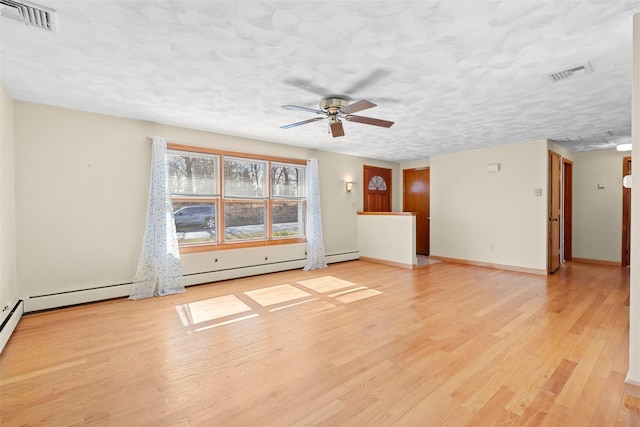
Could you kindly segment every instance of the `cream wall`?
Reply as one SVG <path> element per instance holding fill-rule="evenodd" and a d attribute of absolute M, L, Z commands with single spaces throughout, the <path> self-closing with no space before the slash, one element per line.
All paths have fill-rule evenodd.
<path fill-rule="evenodd" d="M 619 262 L 621 261 L 622 230 L 622 178 L 623 158 L 631 153 L 622 153 L 615 150 L 605 150 L 579 153 L 574 153 L 573 176 L 574 183 L 573 194 L 573 236 L 572 249 L 574 258 Z M 599 183 L 605 184 L 603 189 L 598 188 Z"/>
<path fill-rule="evenodd" d="M 13 109 L 13 102 L 4 87 L 0 84 L 0 311 L 0 324 L 6 318 L 15 304 L 18 296 L 17 283 L 16 254 L 15 213 L 14 148 Z"/>
<path fill-rule="evenodd" d="M 346 193 L 343 182 L 350 176 L 361 182 L 363 164 L 392 168 L 395 178 L 399 166 L 391 163 L 151 123 L 16 101 L 14 105 L 15 118 L 16 162 L 17 269 L 20 294 L 26 298 L 28 310 L 120 295 L 127 291 L 135 273 L 142 239 L 147 199 L 151 145 L 146 142 L 147 136 L 162 135 L 170 141 L 235 151 L 295 158 L 317 157 L 320 163 L 321 187 L 325 249 L 331 260 L 357 259 L 357 211 L 362 209 L 362 185 L 356 185 L 351 193 Z M 183 255 L 183 262 L 187 284 L 304 266 L 304 244 L 297 244 Z M 394 208 L 398 207 L 399 181 L 394 179 Z M 90 289 L 92 294 L 79 291 Z"/>
<path fill-rule="evenodd" d="M 431 255 L 462 260 L 545 272 L 547 263 L 547 192 L 548 148 L 547 139 L 528 142 L 511 144 L 471 151 L 438 155 L 431 157 L 431 210 Z M 486 165 L 500 163 L 500 171 L 491 173 L 485 170 Z M 540 189 L 542 194 L 536 195 L 535 190 Z"/>
<path fill-rule="evenodd" d="M 149 178 L 149 144 L 144 143 L 149 124 L 134 121 L 14 101 L 16 150 L 16 184 L 17 240 L 19 291 L 25 298 L 89 288 L 109 286 L 131 282 L 139 257 L 145 214 L 147 185 Z"/>
<path fill-rule="evenodd" d="M 428 158 L 429 159 L 424 159 L 406 162 L 401 163 L 400 166 L 401 171 L 405 170 L 406 169 L 414 169 L 428 167 L 430 166 L 430 159 Z"/>
<path fill-rule="evenodd" d="M 416 215 L 382 215 L 358 215 L 357 221 L 358 231 L 358 245 L 361 257 L 389 263 L 407 268 L 414 268 L 417 264 L 415 240 L 416 228 Z"/>

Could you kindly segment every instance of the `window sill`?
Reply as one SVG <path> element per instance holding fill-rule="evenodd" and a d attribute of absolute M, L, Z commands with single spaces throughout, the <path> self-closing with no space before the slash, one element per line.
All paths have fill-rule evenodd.
<path fill-rule="evenodd" d="M 281 245 L 286 244 L 305 243 L 307 238 L 301 237 L 296 238 L 287 238 L 267 240 L 235 242 L 215 244 L 187 245 L 180 247 L 180 254 L 206 252 L 235 249 Z"/>

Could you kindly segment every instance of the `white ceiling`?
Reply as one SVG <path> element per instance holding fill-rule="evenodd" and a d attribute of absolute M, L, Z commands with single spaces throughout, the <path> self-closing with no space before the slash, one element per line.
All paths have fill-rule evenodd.
<path fill-rule="evenodd" d="M 40 5 L 56 9 L 57 34 L 1 18 L 1 81 L 14 99 L 193 128 L 392 161 L 423 159 L 435 154 L 545 138 L 554 139 L 572 151 L 614 147 L 616 138 L 631 134 L 632 13 L 640 12 L 640 1 L 399 1 L 198 1 L 192 0 L 170 1 L 37 0 Z M 327 132 L 327 120 L 285 130 L 280 126 L 312 118 L 314 114 L 280 108 L 287 103 L 316 109 L 323 96 L 341 94 L 353 101 L 366 99 L 379 105 L 357 114 L 396 122 L 390 129 L 355 123 L 344 123 L 346 137 L 333 139 Z M 593 74 L 552 84 L 547 74 L 590 61 Z"/>

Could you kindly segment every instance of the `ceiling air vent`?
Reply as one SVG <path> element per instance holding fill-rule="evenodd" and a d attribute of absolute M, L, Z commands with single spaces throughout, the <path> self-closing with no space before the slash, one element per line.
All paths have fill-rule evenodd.
<path fill-rule="evenodd" d="M 55 10 L 32 3 L 21 0 L 0 0 L 0 16 L 15 20 L 26 24 L 35 26 L 52 32 L 56 32 L 55 15 Z"/>
<path fill-rule="evenodd" d="M 560 81 L 571 79 L 584 76 L 593 72 L 593 68 L 589 61 L 586 64 L 578 65 L 565 70 L 560 71 L 552 73 L 548 77 L 552 83 L 556 83 Z"/>

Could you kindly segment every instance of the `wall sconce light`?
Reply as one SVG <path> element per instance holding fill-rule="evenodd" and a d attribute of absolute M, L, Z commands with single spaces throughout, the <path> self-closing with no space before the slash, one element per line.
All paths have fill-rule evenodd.
<path fill-rule="evenodd" d="M 345 184 L 346 192 L 351 192 L 354 182 L 352 181 L 346 181 Z"/>
<path fill-rule="evenodd" d="M 616 148 L 617 151 L 631 151 L 632 149 L 632 144 L 630 143 L 623 143 L 617 145 Z"/>

